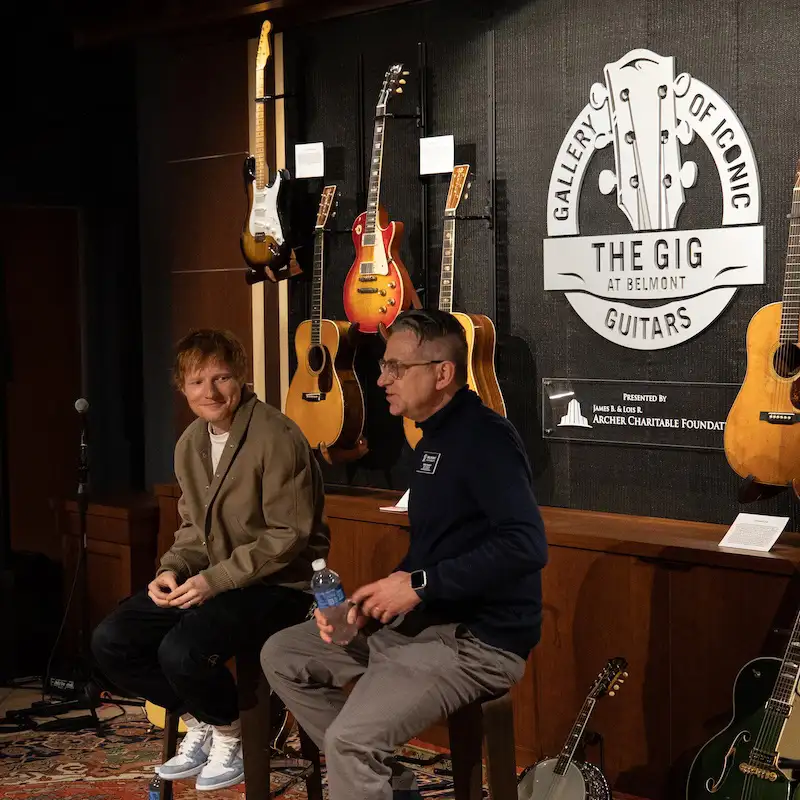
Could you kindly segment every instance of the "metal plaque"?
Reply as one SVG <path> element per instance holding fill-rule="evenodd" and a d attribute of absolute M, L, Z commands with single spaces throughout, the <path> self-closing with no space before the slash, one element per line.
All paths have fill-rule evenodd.
<path fill-rule="evenodd" d="M 692 449 L 723 450 L 725 421 L 741 384 L 719 383 L 606 380 L 549 377 L 542 380 L 542 414 L 543 434 L 546 439 L 567 441 Z"/>

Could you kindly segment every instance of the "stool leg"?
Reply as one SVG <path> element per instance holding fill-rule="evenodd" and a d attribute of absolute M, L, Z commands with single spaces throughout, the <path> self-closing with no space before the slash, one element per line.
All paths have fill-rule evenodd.
<path fill-rule="evenodd" d="M 451 715 L 448 721 L 451 756 L 453 769 L 454 793 L 455 800 L 482 800 L 482 731 L 481 708 L 480 703 L 472 703 Z"/>
<path fill-rule="evenodd" d="M 498 698 L 485 702 L 482 707 L 483 727 L 486 744 L 488 781 L 491 800 L 517 800 L 516 757 L 514 735 L 513 708 L 510 694 L 506 694 Z"/>
<path fill-rule="evenodd" d="M 162 747 L 162 764 L 175 755 L 177 748 L 177 739 L 180 716 L 177 712 L 166 711 L 165 716 L 164 731 Z M 162 780 L 159 795 L 159 800 L 173 800 L 173 781 Z"/>
<path fill-rule="evenodd" d="M 245 772 L 246 800 L 270 800 L 270 688 L 257 659 L 237 656 L 236 664 L 240 714 L 242 733 L 243 759 Z"/>
<path fill-rule="evenodd" d="M 298 724 L 298 729 L 300 742 L 301 756 L 312 763 L 312 771 L 306 779 L 307 796 L 308 800 L 323 800 L 320 754 L 319 750 L 316 745 L 303 728 Z"/>

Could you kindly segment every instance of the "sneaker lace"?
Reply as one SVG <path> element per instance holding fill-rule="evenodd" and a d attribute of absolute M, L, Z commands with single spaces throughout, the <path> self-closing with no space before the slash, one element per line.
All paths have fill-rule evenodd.
<path fill-rule="evenodd" d="M 177 755 L 188 755 L 203 744 L 208 734 L 208 726 L 204 725 L 198 725 L 189 729 L 180 744 L 177 751 Z"/>
<path fill-rule="evenodd" d="M 237 738 L 214 735 L 212 741 L 211 748 L 209 754 L 209 763 L 215 762 L 216 763 L 228 764 L 234 757 L 240 745 L 240 740 Z"/>

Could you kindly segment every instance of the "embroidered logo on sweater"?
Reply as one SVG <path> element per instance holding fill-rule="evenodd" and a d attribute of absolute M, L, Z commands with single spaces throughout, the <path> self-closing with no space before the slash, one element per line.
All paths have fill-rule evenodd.
<path fill-rule="evenodd" d="M 418 470 L 417 468 L 417 473 L 426 474 L 434 474 L 438 465 L 441 455 L 440 453 L 424 452 Z"/>

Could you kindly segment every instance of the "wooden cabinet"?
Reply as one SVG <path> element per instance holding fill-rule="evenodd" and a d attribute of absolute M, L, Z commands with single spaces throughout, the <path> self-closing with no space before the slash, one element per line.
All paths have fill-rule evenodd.
<path fill-rule="evenodd" d="M 524 678 L 513 690 L 517 764 L 526 766 L 544 755 L 557 755 L 594 679 L 610 657 L 623 656 L 629 661 L 629 677 L 619 693 L 599 700 L 587 728 L 602 737 L 605 773 L 616 792 L 658 800 L 683 796 L 685 776 L 695 751 L 730 720 L 732 683 L 742 665 L 758 655 L 781 655 L 786 642 L 777 631 L 790 627 L 800 605 L 800 535 L 785 534 L 769 554 L 719 549 L 725 526 L 544 507 L 542 511 L 549 544 L 549 562 L 543 573 L 543 638 L 530 656 Z M 340 574 L 347 591 L 389 574 L 408 549 L 408 516 L 378 510 L 395 503 L 399 493 L 352 489 L 329 489 L 325 506 L 333 538 L 329 564 Z M 174 490 L 164 486 L 159 495 L 162 521 L 171 529 L 163 538 L 171 542 L 176 519 Z M 447 731 L 441 724 L 423 733 L 422 739 L 446 747 Z M 588 760 L 599 762 L 599 746 L 588 747 Z"/>
<path fill-rule="evenodd" d="M 88 601 L 88 621 L 90 631 L 124 598 L 147 585 L 155 573 L 156 539 L 158 528 L 158 507 L 150 496 L 138 495 L 89 503 L 86 522 L 87 538 L 87 568 L 86 585 Z M 76 501 L 67 501 L 66 506 L 66 524 L 62 534 L 65 603 L 69 595 L 80 557 L 80 520 Z M 81 577 L 72 602 L 65 634 L 65 645 L 76 646 L 83 618 Z"/>

